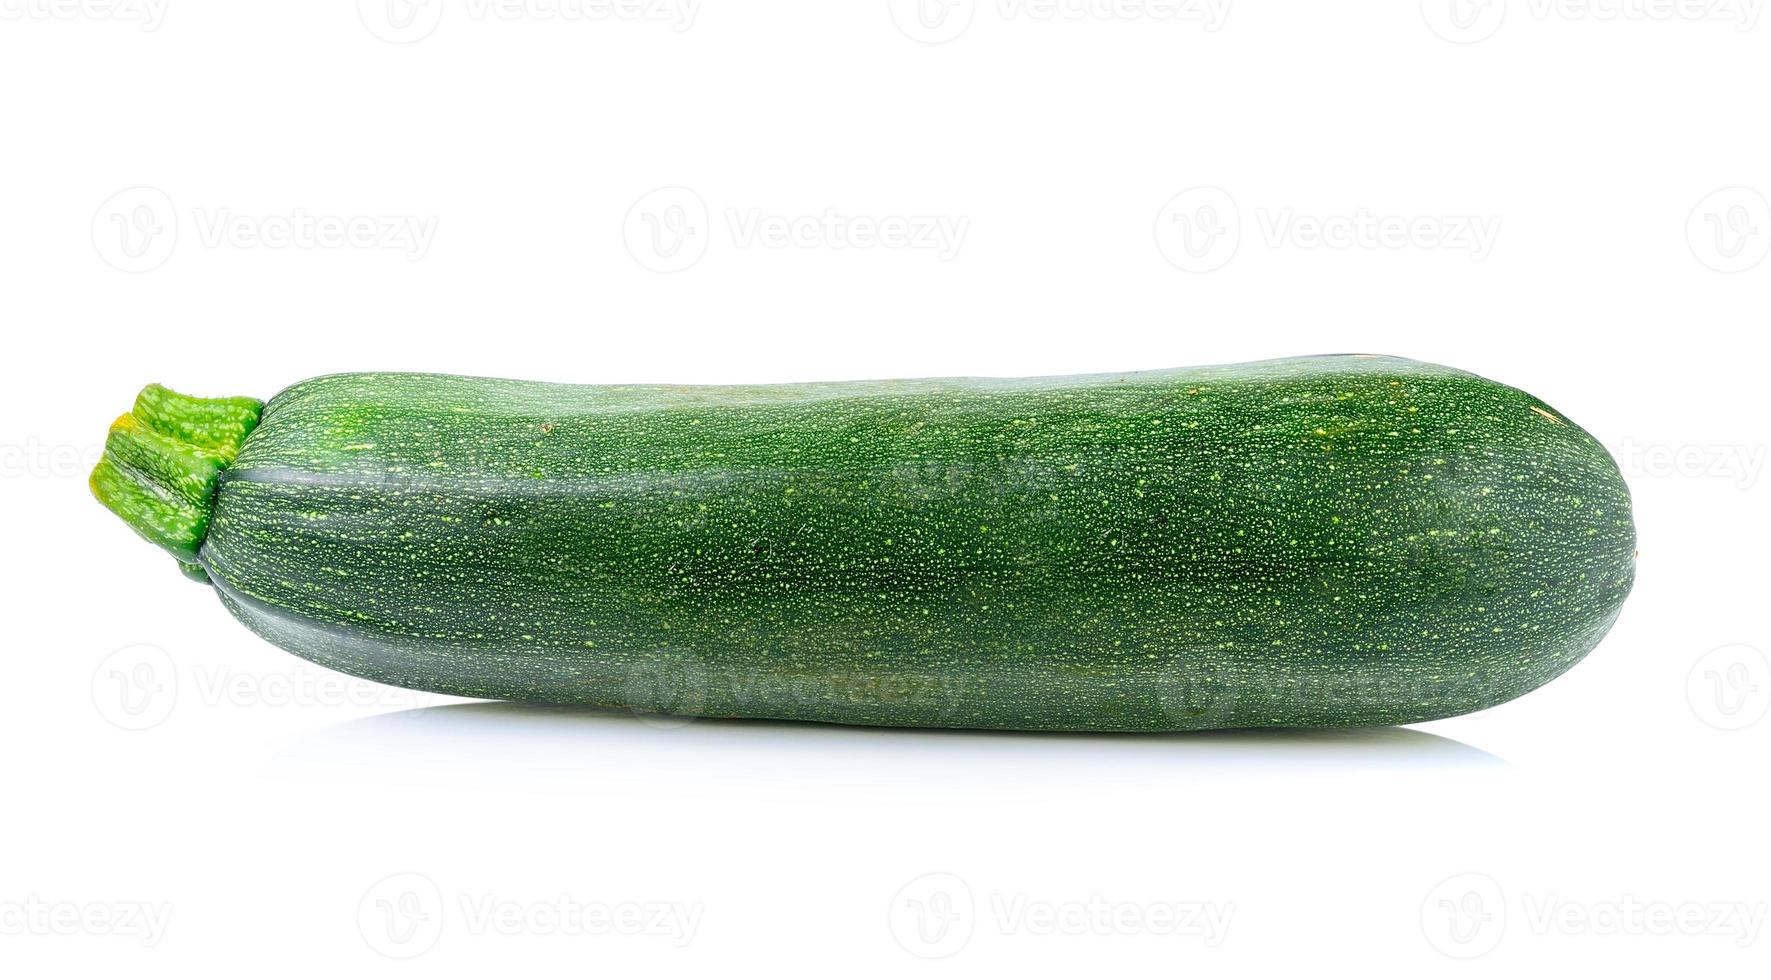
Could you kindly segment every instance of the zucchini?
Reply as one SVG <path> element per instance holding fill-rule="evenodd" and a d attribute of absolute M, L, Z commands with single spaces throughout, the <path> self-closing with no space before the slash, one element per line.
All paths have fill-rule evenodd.
<path fill-rule="evenodd" d="M 620 707 L 677 714 L 986 729 L 1130 731 L 1398 724 L 1446 717 L 1502 703 L 1557 677 L 1594 647 L 1612 624 L 1633 581 L 1635 542 L 1628 491 L 1611 457 L 1592 437 L 1535 397 L 1462 371 L 1397 358 L 1326 356 L 1177 370 L 1035 379 L 946 379 L 731 387 L 577 386 L 416 374 L 343 374 L 302 381 L 270 400 L 190 398 L 152 386 L 114 427 L 91 484 L 99 499 L 215 589 L 234 616 L 268 641 L 324 666 L 390 684 L 453 695 Z"/>

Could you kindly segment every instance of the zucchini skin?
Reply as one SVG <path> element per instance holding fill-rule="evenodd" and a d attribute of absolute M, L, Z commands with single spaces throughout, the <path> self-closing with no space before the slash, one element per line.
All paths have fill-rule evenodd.
<path fill-rule="evenodd" d="M 1381 725 L 1423 721 L 1492 706 L 1540 686 L 1590 652 L 1614 621 L 1633 580 L 1635 541 L 1627 488 L 1609 454 L 1589 435 L 1528 394 L 1460 371 L 1396 358 L 1333 356 L 1139 373 L 1011 380 L 955 379 L 736 387 L 578 386 L 412 374 L 343 374 L 301 382 L 273 398 L 218 485 L 199 561 L 232 613 L 264 638 L 311 661 L 386 683 L 454 695 L 622 707 L 676 714 L 905 726 L 1102 731 Z"/>

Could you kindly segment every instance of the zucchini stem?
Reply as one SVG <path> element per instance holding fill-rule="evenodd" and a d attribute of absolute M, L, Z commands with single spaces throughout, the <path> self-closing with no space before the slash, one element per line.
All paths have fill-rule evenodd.
<path fill-rule="evenodd" d="M 234 460 L 259 419 L 264 403 L 252 398 L 194 398 L 154 384 L 142 389 L 131 411 L 112 423 L 103 454 L 88 482 L 95 496 L 141 536 L 172 553 L 187 576 L 207 582 L 197 557 L 205 535 L 219 477 Z"/>

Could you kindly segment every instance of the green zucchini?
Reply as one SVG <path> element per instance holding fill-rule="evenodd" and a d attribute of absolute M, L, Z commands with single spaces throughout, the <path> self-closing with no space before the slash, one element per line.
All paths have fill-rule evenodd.
<path fill-rule="evenodd" d="M 228 610 L 263 638 L 313 662 L 380 682 L 453 695 L 606 706 L 691 715 L 986 729 L 1129 731 L 1398 724 L 1440 718 L 1496 705 L 1554 679 L 1593 648 L 1613 623 L 1633 580 L 1635 545 L 1628 490 L 1609 454 L 1589 435 L 1533 396 L 1461 371 L 1397 358 L 1329 356 L 1165 371 L 1015 380 L 951 379 L 735 387 L 577 386 L 415 374 L 341 374 L 300 382 L 270 400 L 188 398 L 151 386 L 114 428 L 91 484 L 100 499 L 215 589 Z"/>

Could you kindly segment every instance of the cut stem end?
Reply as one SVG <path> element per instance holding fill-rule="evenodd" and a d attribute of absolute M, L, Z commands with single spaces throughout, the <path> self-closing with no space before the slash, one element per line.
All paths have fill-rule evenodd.
<path fill-rule="evenodd" d="M 146 539 L 172 553 L 188 576 L 206 580 L 197 561 L 221 473 L 232 463 L 260 418 L 264 403 L 250 398 L 205 399 L 182 395 L 158 385 L 149 385 L 140 393 L 131 412 L 116 419 L 110 430 L 103 455 L 88 481 L 95 497 Z"/>

